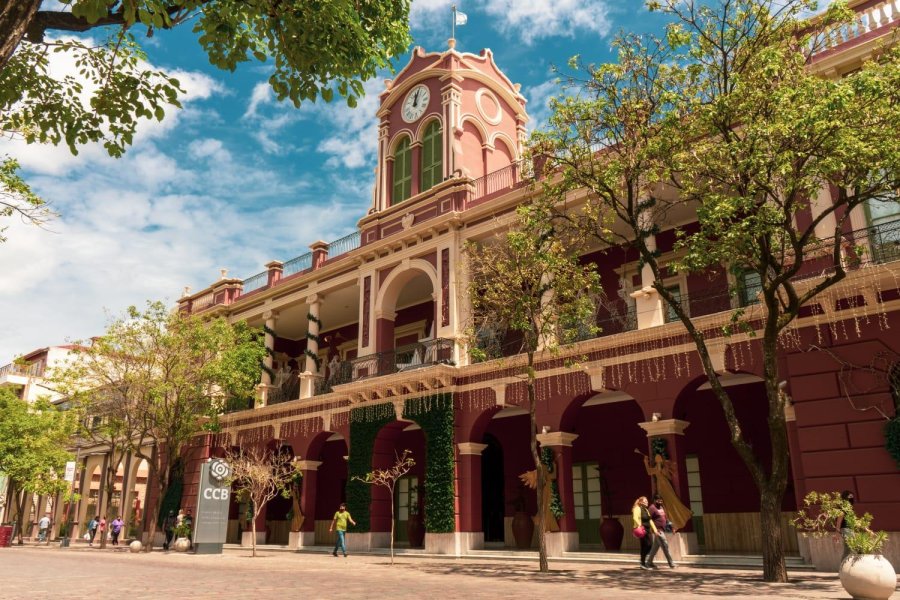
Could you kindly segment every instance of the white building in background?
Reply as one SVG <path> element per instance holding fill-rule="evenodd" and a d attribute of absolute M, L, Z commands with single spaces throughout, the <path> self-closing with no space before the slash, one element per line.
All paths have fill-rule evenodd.
<path fill-rule="evenodd" d="M 74 345 L 61 345 L 36 349 L 5 365 L 0 368 L 0 387 L 7 387 L 12 388 L 18 397 L 33 402 L 44 395 L 54 401 L 62 397 L 47 384 L 46 378 L 51 369 L 65 365 L 70 353 L 78 347 Z"/>

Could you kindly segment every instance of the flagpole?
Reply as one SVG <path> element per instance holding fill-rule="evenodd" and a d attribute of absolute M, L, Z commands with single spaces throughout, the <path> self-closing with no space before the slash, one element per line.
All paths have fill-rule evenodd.
<path fill-rule="evenodd" d="M 455 39 L 455 32 L 456 16 L 457 8 L 455 4 L 453 4 L 451 8 L 452 8 L 452 20 L 451 35 L 451 39 Z"/>

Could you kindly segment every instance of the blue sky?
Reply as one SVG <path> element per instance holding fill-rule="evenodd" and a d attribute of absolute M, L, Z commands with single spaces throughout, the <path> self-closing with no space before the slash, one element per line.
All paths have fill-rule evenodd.
<path fill-rule="evenodd" d="M 61 214 L 45 231 L 10 221 L 9 241 L 0 247 L 0 303 L 4 316 L 0 329 L 0 365 L 32 349 L 82 338 L 101 332 L 110 314 L 119 315 L 126 306 L 154 298 L 174 302 L 185 285 L 197 291 L 216 279 L 220 268 L 228 268 L 230 276 L 245 278 L 263 269 L 263 263 L 273 259 L 286 260 L 304 253 L 316 239 L 331 241 L 351 231 L 370 205 L 375 158 L 377 94 L 384 88 L 382 79 L 366 83 L 367 97 L 353 110 L 342 102 L 307 104 L 299 109 L 275 102 L 267 90 L 267 65 L 251 62 L 232 74 L 212 68 L 187 27 L 169 32 L 159 32 L 145 44 L 151 64 L 175 72 L 187 91 L 183 110 L 170 112 L 162 123 L 145 123 L 125 158 L 113 161 L 98 147 L 86 147 L 74 158 L 64 148 L 25 146 L 18 142 L 0 141 L 0 153 L 18 157 L 32 186 Z M 595 62 L 610 60 L 609 41 L 616 31 L 662 32 L 663 17 L 645 11 L 642 0 L 488 0 L 458 5 L 468 16 L 468 25 L 457 28 L 458 49 L 467 53 L 490 47 L 498 64 L 512 81 L 521 83 L 531 116 L 538 122 L 547 115 L 546 100 L 557 89 L 550 65 L 564 66 L 575 53 Z M 410 22 L 415 43 L 430 51 L 445 49 L 450 27 L 450 1 L 414 0 Z M 59 72 L 72 72 L 71 65 L 59 64 Z M 397 59 L 398 69 L 406 64 L 409 55 Z"/>

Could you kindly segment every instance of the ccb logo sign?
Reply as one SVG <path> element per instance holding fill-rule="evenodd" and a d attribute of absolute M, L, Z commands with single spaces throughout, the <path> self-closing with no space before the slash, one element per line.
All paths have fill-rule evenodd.
<path fill-rule="evenodd" d="M 220 483 L 225 482 L 231 474 L 231 468 L 229 464 L 223 460 L 217 459 L 210 464 L 210 478 Z"/>

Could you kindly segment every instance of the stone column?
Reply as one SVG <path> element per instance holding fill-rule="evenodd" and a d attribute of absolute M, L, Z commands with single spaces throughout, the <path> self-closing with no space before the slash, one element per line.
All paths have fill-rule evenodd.
<path fill-rule="evenodd" d="M 411 169 L 412 180 L 410 198 L 421 192 L 421 168 L 422 142 L 417 140 L 411 144 L 411 158 L 412 162 Z"/>
<path fill-rule="evenodd" d="M 482 528 L 482 467 L 481 454 L 488 445 L 472 442 L 457 443 L 458 451 L 456 469 L 456 481 L 458 504 L 458 531 L 463 532 L 469 532 L 476 544 L 469 547 L 474 548 L 483 547 L 484 535 Z"/>
<path fill-rule="evenodd" d="M 257 387 L 257 397 L 256 408 L 260 408 L 267 405 L 268 397 L 268 393 L 274 382 L 270 373 L 273 368 L 273 355 L 275 339 L 274 331 L 278 315 L 272 311 L 267 311 L 262 315 L 265 320 L 264 343 L 267 351 L 263 359 L 264 368 L 261 374 L 261 382 Z"/>
<path fill-rule="evenodd" d="M 321 298 L 318 294 L 313 294 L 306 299 L 309 317 L 308 323 L 307 346 L 305 360 L 305 371 L 300 374 L 301 384 L 300 398 L 303 399 L 313 397 L 315 390 L 315 382 L 319 375 L 319 370 L 316 360 L 319 350 L 320 316 Z"/>
<path fill-rule="evenodd" d="M 665 324 L 664 304 L 656 289 L 652 287 L 655 281 L 651 267 L 646 263 L 641 269 L 641 288 L 629 294 L 635 301 L 638 330 Z M 648 248 L 652 251 L 657 250 L 655 235 L 650 235 L 646 240 Z M 645 211 L 642 215 L 643 227 L 650 228 L 650 216 Z"/>
<path fill-rule="evenodd" d="M 667 419 L 637 423 L 640 427 L 646 431 L 648 439 L 648 455 L 652 454 L 652 439 L 658 437 L 666 440 L 669 460 L 674 466 L 671 483 L 674 490 L 683 504 L 690 507 L 690 501 L 686 465 L 686 453 L 684 439 L 684 431 L 691 424 L 686 421 L 675 419 Z M 682 531 L 668 535 L 670 549 L 673 559 L 677 561 L 687 554 L 696 554 L 698 548 L 697 539 L 692 524 L 688 523 Z"/>
<path fill-rule="evenodd" d="M 575 518 L 574 499 L 572 475 L 572 444 L 579 435 L 565 432 L 550 432 L 536 435 L 538 441 L 542 447 L 549 447 L 553 450 L 556 457 L 557 483 L 561 500 L 563 505 L 564 514 L 559 521 L 560 532 L 546 533 L 546 539 L 548 556 L 562 556 L 564 552 L 577 551 L 579 541 Z"/>
<path fill-rule="evenodd" d="M 310 460 L 302 460 L 294 462 L 303 475 L 300 503 L 301 510 L 305 518 L 300 532 L 289 532 L 289 548 L 296 550 L 303 547 L 309 547 L 315 545 L 315 526 L 317 483 L 317 471 L 322 462 Z"/>

